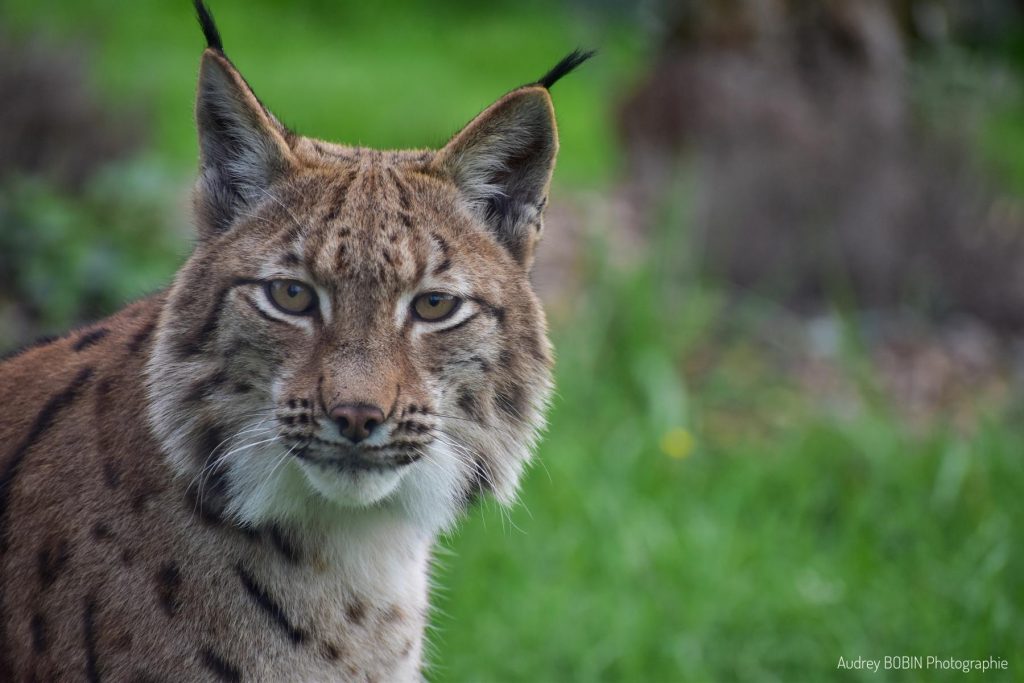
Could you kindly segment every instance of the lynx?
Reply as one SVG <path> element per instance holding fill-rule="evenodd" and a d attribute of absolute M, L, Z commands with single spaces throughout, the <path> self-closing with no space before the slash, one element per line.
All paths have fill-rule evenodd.
<path fill-rule="evenodd" d="M 0 365 L 0 440 L 0 681 L 405 681 L 421 679 L 431 554 L 435 540 L 482 494 L 510 503 L 537 439 L 551 387 L 551 355 L 544 316 L 528 279 L 558 145 L 549 87 L 590 55 L 574 51 L 535 83 L 512 90 L 472 120 L 440 150 L 379 151 L 309 139 L 290 131 L 262 105 L 225 53 L 211 15 L 199 0 L 195 4 L 208 46 L 201 57 L 196 108 L 201 167 L 193 198 L 198 244 L 169 287 L 91 326 L 21 351 Z"/>

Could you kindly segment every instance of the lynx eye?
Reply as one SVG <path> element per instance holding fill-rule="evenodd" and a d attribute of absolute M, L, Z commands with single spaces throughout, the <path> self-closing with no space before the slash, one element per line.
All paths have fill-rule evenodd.
<path fill-rule="evenodd" d="M 413 302 L 413 310 L 416 318 L 423 321 L 432 322 L 438 322 L 448 318 L 456 311 L 461 303 L 461 300 L 452 295 L 438 292 L 428 292 L 417 297 Z"/>
<path fill-rule="evenodd" d="M 310 314 L 315 308 L 317 300 L 316 294 L 311 287 L 296 280 L 272 280 L 266 284 L 266 292 L 267 296 L 275 306 L 283 312 L 293 315 L 303 315 Z"/>

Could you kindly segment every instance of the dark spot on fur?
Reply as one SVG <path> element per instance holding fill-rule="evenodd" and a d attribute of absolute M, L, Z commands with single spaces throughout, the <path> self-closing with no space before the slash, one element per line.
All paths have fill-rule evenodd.
<path fill-rule="evenodd" d="M 83 642 L 86 659 L 86 670 L 87 678 L 90 683 L 99 683 L 101 679 L 98 657 L 96 634 L 96 600 L 91 596 L 86 598 L 83 611 Z"/>
<path fill-rule="evenodd" d="M 358 625 L 362 623 L 366 615 L 366 607 L 360 600 L 354 600 L 348 603 L 345 608 L 345 614 L 348 621 L 354 624 Z"/>
<path fill-rule="evenodd" d="M 179 595 L 181 584 L 181 573 L 177 563 L 170 561 L 162 564 L 156 575 L 157 591 L 160 604 L 168 616 L 174 617 L 181 608 Z"/>
<path fill-rule="evenodd" d="M 95 540 L 100 541 L 105 541 L 113 539 L 114 536 L 112 531 L 107 523 L 101 521 L 94 524 L 92 528 L 92 535 Z"/>
<path fill-rule="evenodd" d="M 98 343 L 109 334 L 109 329 L 101 327 L 84 334 L 77 340 L 73 346 L 74 352 L 80 352 Z"/>
<path fill-rule="evenodd" d="M 127 348 L 130 354 L 134 355 L 140 351 L 150 338 L 156 328 L 156 321 L 151 321 L 133 335 L 129 341 Z"/>
<path fill-rule="evenodd" d="M 44 548 L 39 551 L 37 558 L 37 567 L 40 580 L 43 589 L 49 588 L 58 578 L 71 557 L 71 546 L 65 538 L 55 542 L 51 540 Z"/>
<path fill-rule="evenodd" d="M 165 683 L 165 681 L 157 676 L 148 672 L 140 671 L 134 671 L 130 683 Z"/>
<path fill-rule="evenodd" d="M 107 458 L 102 464 L 104 479 L 105 484 L 111 489 L 116 489 L 120 486 L 121 477 L 119 472 L 111 459 Z"/>
<path fill-rule="evenodd" d="M 36 612 L 32 617 L 30 625 L 31 630 L 33 651 L 38 654 L 46 651 L 48 644 L 48 631 L 46 621 L 42 614 Z"/>
<path fill-rule="evenodd" d="M 200 651 L 201 658 L 204 665 L 209 670 L 220 680 L 229 683 L 240 683 L 242 676 L 240 669 L 236 666 L 209 648 L 204 647 Z"/>
<path fill-rule="evenodd" d="M 136 513 L 141 513 L 147 507 L 147 503 L 153 498 L 161 492 L 162 488 L 158 483 L 150 481 L 145 481 L 133 491 L 132 495 L 131 506 L 132 511 Z"/>
<path fill-rule="evenodd" d="M 301 554 L 298 548 L 292 542 L 288 535 L 284 532 L 276 525 L 271 525 L 267 531 L 271 544 L 280 555 L 291 564 L 298 564 L 301 560 Z"/>
<path fill-rule="evenodd" d="M 112 649 L 119 651 L 126 651 L 131 649 L 133 638 L 131 632 L 127 630 L 126 626 L 122 625 L 108 631 L 108 638 Z"/>

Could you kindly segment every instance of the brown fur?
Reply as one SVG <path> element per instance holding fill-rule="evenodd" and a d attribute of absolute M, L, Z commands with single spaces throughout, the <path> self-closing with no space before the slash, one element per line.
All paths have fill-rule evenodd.
<path fill-rule="evenodd" d="M 212 47 L 203 55 L 197 109 L 203 163 L 195 200 L 200 242 L 167 291 L 147 298 L 88 328 L 23 352 L 0 365 L 0 392 L 7 402 L 0 430 L 0 680 L 412 680 L 419 677 L 431 544 L 465 505 L 487 490 L 510 502 L 540 426 L 550 383 L 550 354 L 542 311 L 527 279 L 557 145 L 550 99 L 544 86 L 525 86 L 506 95 L 439 151 L 384 152 L 331 144 L 291 134 L 264 109 L 221 50 Z M 299 318 L 274 309 L 260 283 L 273 278 L 298 279 L 315 288 L 321 303 L 315 315 Z M 356 445 L 337 437 L 331 407 L 350 403 L 379 405 L 386 418 L 374 437 Z M 410 314 L 412 298 L 425 290 L 455 293 L 463 302 L 449 322 L 425 323 Z"/>

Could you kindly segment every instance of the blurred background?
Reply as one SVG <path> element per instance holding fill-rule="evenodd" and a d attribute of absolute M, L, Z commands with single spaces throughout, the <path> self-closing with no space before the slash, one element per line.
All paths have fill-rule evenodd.
<path fill-rule="evenodd" d="M 1024 662 L 1024 12 L 1015 0 L 644 0 L 366 2 L 213 0 L 228 52 L 269 108 L 302 134 L 384 148 L 436 146 L 507 89 L 536 78 L 574 46 L 597 47 L 601 55 L 553 89 L 563 144 L 535 280 L 549 310 L 558 356 L 558 391 L 539 461 L 525 481 L 521 504 L 506 512 L 487 502 L 444 542 L 438 557 L 429 677 L 433 681 L 649 681 L 944 680 L 960 672 L 837 671 L 839 657 L 902 655 L 1008 659 L 1009 671 L 985 674 L 984 680 L 1021 680 Z M 197 157 L 191 102 L 202 39 L 188 2 L 0 0 L 0 351 L 99 317 L 165 284 L 191 248 L 187 196 Z"/>

